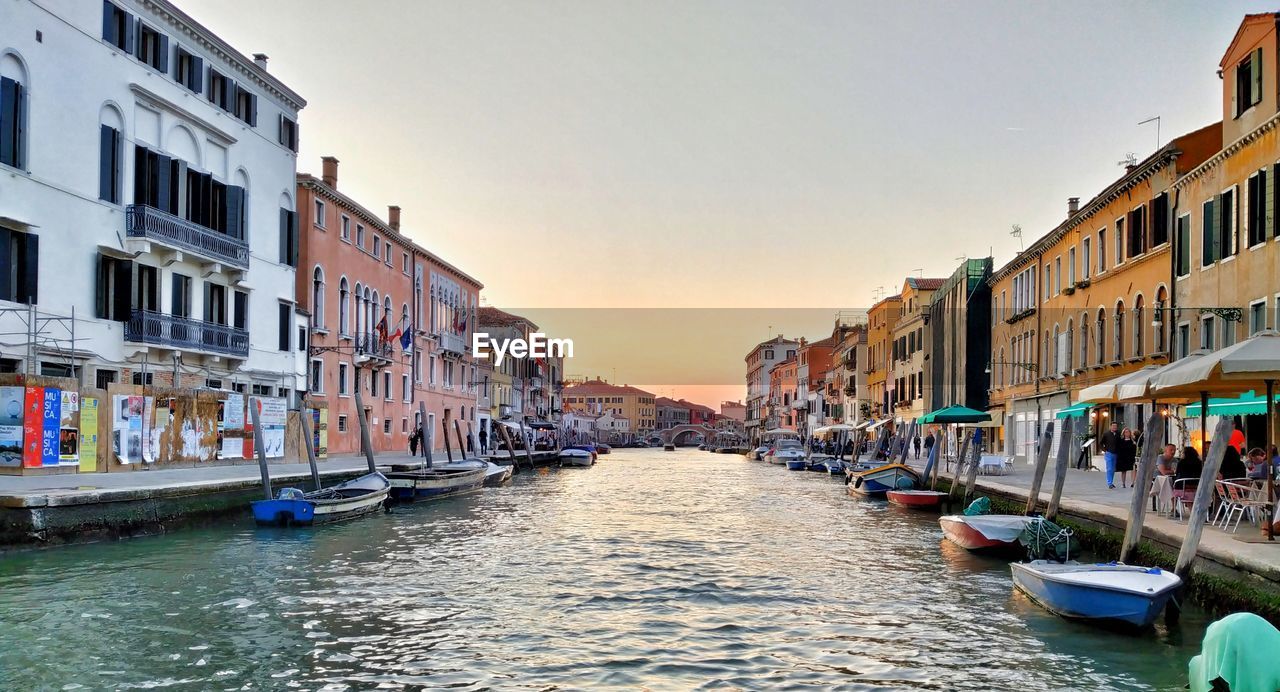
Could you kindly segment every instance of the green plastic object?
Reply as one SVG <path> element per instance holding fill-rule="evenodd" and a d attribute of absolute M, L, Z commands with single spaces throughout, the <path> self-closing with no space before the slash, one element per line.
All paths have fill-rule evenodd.
<path fill-rule="evenodd" d="M 976 516 L 989 514 L 991 510 L 991 504 L 989 498 L 984 496 L 978 498 L 971 502 L 969 506 L 962 512 L 966 516 Z"/>
<path fill-rule="evenodd" d="M 1224 681 L 1232 692 L 1273 692 L 1280 689 L 1280 659 L 1273 654 L 1280 650 L 1280 631 L 1260 616 L 1246 611 L 1229 615 L 1211 624 L 1207 629 L 1200 654 L 1192 658 L 1189 664 L 1188 674 L 1191 692 L 1210 692 L 1224 687 L 1214 685 L 1215 680 Z"/>
<path fill-rule="evenodd" d="M 1076 552 L 1077 546 L 1073 540 L 1073 532 L 1043 518 L 1036 518 L 1028 523 L 1019 536 L 1019 543 L 1027 549 L 1028 558 L 1032 560 L 1038 559 L 1065 562 Z"/>

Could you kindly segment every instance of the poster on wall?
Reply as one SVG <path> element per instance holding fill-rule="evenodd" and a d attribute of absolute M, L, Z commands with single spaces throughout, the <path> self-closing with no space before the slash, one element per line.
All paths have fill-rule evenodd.
<path fill-rule="evenodd" d="M 80 403 L 79 472 L 93 472 L 97 471 L 98 431 L 98 408 L 99 402 L 97 398 L 91 397 L 84 397 Z"/>
<path fill-rule="evenodd" d="M 244 454 L 244 443 L 240 436 L 244 428 L 244 400 L 243 395 L 236 393 L 229 393 L 226 399 L 218 402 L 218 417 L 217 421 L 218 439 L 217 444 L 218 458 L 227 459 L 241 458 Z M 227 432 L 232 432 L 235 436 L 228 436 Z"/>
<path fill-rule="evenodd" d="M 42 466 L 55 466 L 59 464 L 59 442 L 61 415 L 62 390 L 52 387 L 45 387 L 44 392 L 44 398 L 42 408 L 41 454 Z"/>
<path fill-rule="evenodd" d="M 129 395 L 114 395 L 112 408 L 113 450 L 119 462 L 123 464 L 140 463 L 143 459 L 143 419 L 146 397 Z"/>
<path fill-rule="evenodd" d="M 172 410 L 173 400 L 167 398 L 157 400 L 151 397 L 146 397 L 144 401 L 143 413 L 144 441 L 144 451 L 143 458 L 146 463 L 155 463 L 160 457 L 161 437 L 167 428 Z"/>
<path fill-rule="evenodd" d="M 262 427 L 261 434 L 263 442 L 264 453 L 267 458 L 279 458 L 284 456 L 285 427 L 287 418 L 287 401 L 283 398 L 267 397 L 255 398 L 259 409 L 260 422 Z"/>
<path fill-rule="evenodd" d="M 24 433 L 24 443 L 23 466 L 29 468 L 39 468 L 42 464 L 43 410 L 44 388 L 37 386 L 29 386 L 25 388 L 24 415 L 23 423 Z"/>
<path fill-rule="evenodd" d="M 79 426 L 80 406 L 79 393 L 74 391 L 62 390 L 61 394 L 58 453 L 59 464 L 79 465 L 79 448 L 81 441 Z"/>
<path fill-rule="evenodd" d="M 25 391 L 23 387 L 7 386 L 0 388 L 0 466 L 9 467 L 18 467 L 22 466 L 23 419 Z"/>
<path fill-rule="evenodd" d="M 313 448 L 315 455 L 319 458 L 327 457 L 327 431 L 328 413 L 327 409 L 310 409 L 311 420 L 310 423 L 312 432 Z"/>

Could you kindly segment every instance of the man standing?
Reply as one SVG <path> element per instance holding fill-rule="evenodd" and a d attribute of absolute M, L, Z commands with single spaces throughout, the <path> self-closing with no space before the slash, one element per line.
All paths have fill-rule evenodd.
<path fill-rule="evenodd" d="M 912 443 L 914 452 L 914 458 L 918 460 L 920 457 L 921 449 L 921 445 L 922 441 L 918 434 L 913 437 Z"/>
<path fill-rule="evenodd" d="M 923 444 L 925 455 L 928 456 L 932 453 L 931 450 L 935 443 L 935 439 L 933 433 L 929 432 L 924 439 Z"/>
<path fill-rule="evenodd" d="M 482 427 L 478 435 L 480 448 L 482 454 L 488 454 L 488 434 L 486 429 Z"/>
<path fill-rule="evenodd" d="M 1114 489 L 1114 478 L 1117 456 L 1121 440 L 1118 423 L 1113 421 L 1108 431 L 1104 433 L 1100 441 L 1100 445 L 1103 451 L 1105 466 L 1106 481 L 1109 489 Z"/>

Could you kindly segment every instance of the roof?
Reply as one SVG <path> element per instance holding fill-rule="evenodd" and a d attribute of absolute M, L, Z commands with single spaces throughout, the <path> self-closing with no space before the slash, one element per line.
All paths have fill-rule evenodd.
<path fill-rule="evenodd" d="M 657 397 L 655 400 L 655 406 L 686 409 L 689 408 L 685 406 L 680 402 L 667 397 Z"/>
<path fill-rule="evenodd" d="M 905 284 L 918 291 L 923 290 L 935 290 L 939 288 L 946 279 L 944 278 L 934 278 L 908 277 Z"/>
<path fill-rule="evenodd" d="M 716 413 L 716 411 L 710 407 L 699 404 L 682 399 L 680 399 L 678 403 L 691 410 L 706 413 Z"/>
<path fill-rule="evenodd" d="M 895 302 L 901 302 L 902 298 L 901 294 L 897 294 L 883 298 L 874 304 L 868 309 L 868 313 L 876 310 L 883 306 L 887 306 L 888 303 Z"/>
<path fill-rule="evenodd" d="M 614 385 L 597 378 L 593 380 L 588 380 L 580 384 L 572 385 L 566 385 L 563 392 L 563 396 L 575 396 L 599 394 L 624 395 L 637 395 L 649 397 L 655 396 L 650 392 L 627 385 Z"/>
<path fill-rule="evenodd" d="M 786 338 L 786 337 L 780 334 L 777 337 L 761 342 L 754 347 L 751 351 L 751 353 L 762 348 L 774 345 L 787 344 L 798 344 L 798 341 Z"/>
<path fill-rule="evenodd" d="M 816 347 L 834 347 L 836 344 L 836 340 L 834 336 L 827 336 L 826 338 L 805 344 L 805 349 Z"/>
<path fill-rule="evenodd" d="M 523 323 L 528 324 L 530 328 L 536 330 L 538 326 L 527 318 L 507 312 L 491 306 L 480 306 L 477 312 L 477 325 L 489 327 L 508 327 Z"/>
<path fill-rule="evenodd" d="M 1233 53 L 1243 34 L 1248 26 L 1255 24 L 1268 22 L 1275 23 L 1280 19 L 1280 13 L 1258 13 L 1254 14 L 1246 14 L 1238 27 L 1236 32 L 1227 47 L 1219 64 L 1219 68 L 1226 69 L 1227 65 L 1227 57 Z"/>

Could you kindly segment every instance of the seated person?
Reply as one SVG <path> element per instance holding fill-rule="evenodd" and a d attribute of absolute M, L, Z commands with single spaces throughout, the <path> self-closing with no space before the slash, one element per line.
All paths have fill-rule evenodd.
<path fill-rule="evenodd" d="M 1166 444 L 1157 460 L 1157 472 L 1162 476 L 1172 476 L 1175 474 L 1176 460 L 1176 447 L 1172 444 Z"/>
<path fill-rule="evenodd" d="M 1189 446 L 1184 448 L 1183 455 L 1177 466 L 1173 484 L 1173 493 L 1175 497 L 1179 497 L 1186 501 L 1193 500 L 1202 470 L 1202 460 L 1194 447 Z"/>
<path fill-rule="evenodd" d="M 1255 448 L 1250 449 L 1248 456 L 1248 478 L 1252 480 L 1266 480 L 1269 465 L 1261 448 Z"/>
<path fill-rule="evenodd" d="M 1240 454 L 1234 446 L 1227 445 L 1217 476 L 1219 480 L 1242 479 L 1247 477 L 1247 472 Z"/>

